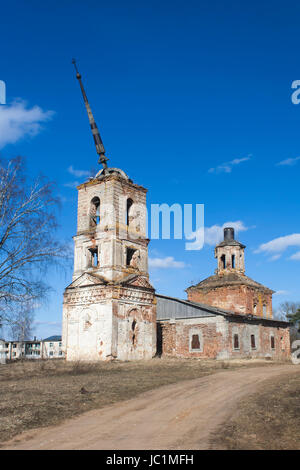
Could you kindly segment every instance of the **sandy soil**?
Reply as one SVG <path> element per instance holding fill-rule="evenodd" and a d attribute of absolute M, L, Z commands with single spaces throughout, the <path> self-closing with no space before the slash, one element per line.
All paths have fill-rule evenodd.
<path fill-rule="evenodd" d="M 166 386 L 140 395 L 136 398 L 97 410 L 90 411 L 80 416 L 66 421 L 60 425 L 28 431 L 7 442 L 2 449 L 49 450 L 70 449 L 84 450 L 101 449 L 114 450 L 151 449 L 182 449 L 189 450 L 210 448 L 210 441 L 213 437 L 213 431 L 234 412 L 238 400 L 247 395 L 256 391 L 257 387 L 261 386 L 264 380 L 287 374 L 300 373 L 300 366 L 286 365 L 222 371 L 210 376 Z"/>

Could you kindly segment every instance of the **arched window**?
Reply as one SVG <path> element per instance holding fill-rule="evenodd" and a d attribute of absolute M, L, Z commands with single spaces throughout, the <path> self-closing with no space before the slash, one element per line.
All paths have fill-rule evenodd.
<path fill-rule="evenodd" d="M 126 222 L 127 228 L 130 224 L 130 210 L 133 204 L 133 200 L 129 198 L 127 199 L 126 216 Z"/>
<path fill-rule="evenodd" d="M 221 266 L 224 270 L 226 267 L 226 258 L 224 253 L 221 257 Z"/>
<path fill-rule="evenodd" d="M 263 316 L 266 317 L 267 315 L 267 307 L 264 303 L 263 305 Z"/>
<path fill-rule="evenodd" d="M 232 267 L 234 270 L 235 266 L 235 255 L 232 255 Z"/>
<path fill-rule="evenodd" d="M 100 200 L 98 197 L 94 197 L 91 201 L 90 210 L 90 226 L 93 227 L 97 226 L 100 222 Z"/>
<path fill-rule="evenodd" d="M 274 335 L 271 335 L 270 337 L 271 345 L 271 349 L 275 349 L 275 339 Z"/>

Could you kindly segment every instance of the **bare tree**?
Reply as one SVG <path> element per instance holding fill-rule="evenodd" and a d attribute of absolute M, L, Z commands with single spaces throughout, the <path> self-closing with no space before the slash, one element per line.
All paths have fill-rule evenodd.
<path fill-rule="evenodd" d="M 292 322 L 291 319 L 296 316 L 297 312 L 299 312 L 300 306 L 300 302 L 296 302 L 286 301 L 280 304 L 277 310 L 274 314 L 274 318 L 280 320 L 288 321 L 291 323 L 290 330 L 290 341 L 292 346 L 294 340 L 299 339 L 300 337 L 299 325 Z"/>
<path fill-rule="evenodd" d="M 32 334 L 34 330 L 34 310 L 32 306 L 28 302 L 26 303 L 21 304 L 19 309 L 11 315 L 10 320 L 10 329 L 12 336 L 16 341 L 23 342 L 32 338 Z"/>
<path fill-rule="evenodd" d="M 18 157 L 8 161 L 0 160 L 0 324 L 14 324 L 19 311 L 24 311 L 38 299 L 45 298 L 48 288 L 44 281 L 45 274 L 50 266 L 69 256 L 67 246 L 56 238 L 55 233 L 57 228 L 56 213 L 58 200 L 54 195 L 54 185 L 41 176 L 31 184 L 26 177 L 23 158 Z"/>
<path fill-rule="evenodd" d="M 280 304 L 277 310 L 274 314 L 274 318 L 281 320 L 288 321 L 289 315 L 294 315 L 300 307 L 300 303 L 299 302 L 295 302 L 285 301 Z"/>

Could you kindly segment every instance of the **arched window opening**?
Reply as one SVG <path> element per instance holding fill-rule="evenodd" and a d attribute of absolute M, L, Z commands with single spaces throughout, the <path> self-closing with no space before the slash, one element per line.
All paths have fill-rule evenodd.
<path fill-rule="evenodd" d="M 136 346 L 136 331 L 135 333 L 136 323 L 137 323 L 135 319 L 134 319 L 131 326 L 133 334 L 132 335 L 132 342 L 133 346 Z"/>
<path fill-rule="evenodd" d="M 235 255 L 232 255 L 232 267 L 234 270 L 235 266 Z"/>
<path fill-rule="evenodd" d="M 239 336 L 238 334 L 234 334 L 234 349 L 239 349 Z"/>
<path fill-rule="evenodd" d="M 267 315 L 267 307 L 264 303 L 263 308 L 263 316 L 266 317 Z"/>
<path fill-rule="evenodd" d="M 257 304 L 254 304 L 253 307 L 253 313 L 256 314 L 257 312 Z"/>
<path fill-rule="evenodd" d="M 128 228 L 130 224 L 130 211 L 133 204 L 133 200 L 129 198 L 127 199 L 126 216 L 126 224 Z"/>
<path fill-rule="evenodd" d="M 275 349 L 275 339 L 273 335 L 272 334 L 270 339 L 271 341 L 271 349 Z"/>
<path fill-rule="evenodd" d="M 90 248 L 89 251 L 91 256 L 90 259 L 90 266 L 95 268 L 98 267 L 99 260 L 98 257 L 98 248 L 96 247 L 94 248 Z"/>
<path fill-rule="evenodd" d="M 131 266 L 133 262 L 133 257 L 136 251 L 136 250 L 131 248 L 127 248 L 126 255 L 126 264 L 127 266 Z"/>
<path fill-rule="evenodd" d="M 100 200 L 98 197 L 94 197 L 91 201 L 90 212 L 90 226 L 93 227 L 97 226 L 100 222 Z"/>
<path fill-rule="evenodd" d="M 224 270 L 226 267 L 226 258 L 224 253 L 221 257 L 221 266 Z"/>

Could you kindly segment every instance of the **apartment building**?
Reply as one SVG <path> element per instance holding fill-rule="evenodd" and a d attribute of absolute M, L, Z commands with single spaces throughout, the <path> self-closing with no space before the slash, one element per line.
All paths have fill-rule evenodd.
<path fill-rule="evenodd" d="M 4 363 L 8 360 L 21 359 L 19 358 L 34 359 L 46 359 L 63 358 L 64 354 L 62 350 L 62 345 L 61 336 L 51 336 L 43 340 L 37 340 L 35 336 L 33 340 L 30 340 L 22 342 L 18 341 L 7 341 L 3 339 L 0 339 L 0 363 Z"/>

